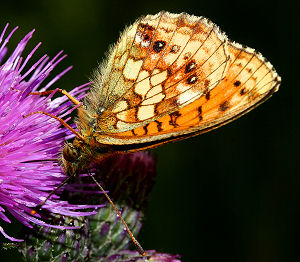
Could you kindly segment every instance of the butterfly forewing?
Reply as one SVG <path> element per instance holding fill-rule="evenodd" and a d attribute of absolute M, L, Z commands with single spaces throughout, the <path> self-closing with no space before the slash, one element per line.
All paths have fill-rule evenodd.
<path fill-rule="evenodd" d="M 102 106 L 105 110 L 98 122 L 97 130 L 102 133 L 120 133 L 146 124 L 165 115 L 177 110 L 201 96 L 203 92 L 213 88 L 222 78 L 227 64 L 228 58 L 226 54 L 225 37 L 214 24 L 205 19 L 184 14 L 174 15 L 167 13 L 161 13 L 155 16 L 147 16 L 143 19 L 139 20 L 130 28 L 125 31 L 116 47 L 117 51 L 113 51 L 112 55 L 116 61 L 110 60 L 113 66 L 107 66 L 111 71 L 108 75 L 106 69 L 102 76 L 106 76 L 108 80 L 95 81 L 104 83 L 101 92 L 106 94 L 106 98 L 101 97 L 98 108 Z M 123 42 L 129 43 L 125 49 Z M 133 41 L 127 39 L 132 37 Z"/>
<path fill-rule="evenodd" d="M 265 60 L 262 55 L 254 50 L 240 45 L 231 41 L 209 20 L 185 14 L 174 15 L 169 13 L 162 12 L 154 16 L 147 16 L 139 20 L 126 30 L 111 53 L 108 64 L 96 82 L 93 93 L 99 93 L 99 87 L 102 97 L 89 96 L 90 103 L 94 105 L 94 111 L 103 109 L 96 123 L 96 137 L 99 142 L 105 144 L 140 144 L 139 148 L 145 147 L 140 143 L 148 143 L 154 141 L 158 144 L 179 138 L 204 132 L 224 124 L 247 112 L 268 98 L 279 87 L 280 79 L 270 63 Z M 102 83 L 102 87 L 96 84 Z"/>

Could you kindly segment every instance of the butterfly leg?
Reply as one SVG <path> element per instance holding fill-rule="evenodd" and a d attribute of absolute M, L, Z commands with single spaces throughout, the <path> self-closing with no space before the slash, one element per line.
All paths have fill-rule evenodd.
<path fill-rule="evenodd" d="M 56 116 L 43 111 L 35 111 L 37 112 L 33 112 L 23 117 L 26 118 L 34 114 L 43 114 L 48 116 L 57 120 L 64 126 L 67 128 L 73 133 L 80 139 L 83 141 L 85 141 L 84 137 L 80 134 L 68 124 L 61 118 L 60 118 Z"/>
<path fill-rule="evenodd" d="M 67 92 L 66 90 L 62 89 L 56 89 L 54 90 L 49 90 L 41 92 L 32 92 L 28 94 L 33 95 L 48 95 L 56 91 L 62 93 L 64 95 L 66 95 L 71 102 L 76 105 L 79 105 L 81 102 L 76 99 Z"/>

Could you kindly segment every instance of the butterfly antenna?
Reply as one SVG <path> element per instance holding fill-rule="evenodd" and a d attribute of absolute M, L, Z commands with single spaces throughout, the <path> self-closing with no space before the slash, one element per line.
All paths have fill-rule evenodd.
<path fill-rule="evenodd" d="M 51 94 L 55 92 L 59 92 L 68 97 L 68 98 L 72 103 L 76 105 L 80 105 L 82 103 L 76 99 L 76 98 L 69 94 L 66 90 L 62 89 L 56 89 L 54 90 L 50 90 L 39 92 L 32 92 L 28 94 L 31 95 L 47 95 Z"/>
<path fill-rule="evenodd" d="M 42 207 L 51 196 L 57 192 L 57 190 L 58 190 L 63 186 L 74 176 L 75 176 L 75 173 L 71 175 L 66 178 L 61 184 L 51 191 L 44 201 L 41 204 L 37 205 L 38 206 L 34 209 L 31 209 L 30 213 L 31 215 L 35 215 L 37 212 L 37 211 L 41 209 Z"/>
<path fill-rule="evenodd" d="M 114 209 L 120 218 L 127 231 L 136 247 L 141 256 L 146 256 L 146 253 L 138 241 L 136 240 L 128 226 L 120 213 L 116 207 L 113 202 L 103 188 L 90 172 L 88 170 L 88 174 L 93 180 L 100 189 L 104 194 L 106 198 L 107 198 L 111 205 Z"/>

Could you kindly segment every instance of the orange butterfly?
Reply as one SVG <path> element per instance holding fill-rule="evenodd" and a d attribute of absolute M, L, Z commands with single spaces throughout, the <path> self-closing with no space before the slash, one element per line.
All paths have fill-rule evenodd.
<path fill-rule="evenodd" d="M 92 162 L 100 160 L 108 155 L 118 152 L 130 152 L 148 149 L 169 142 L 182 139 L 203 133 L 225 124 L 248 112 L 269 98 L 273 93 L 277 91 L 280 83 L 280 78 L 270 63 L 259 53 L 254 50 L 231 41 L 226 36 L 218 27 L 206 18 L 193 16 L 184 13 L 178 14 L 173 14 L 166 12 L 161 12 L 155 15 L 148 15 L 139 19 L 122 33 L 118 43 L 111 48 L 107 59 L 94 74 L 92 88 L 84 102 L 84 106 L 80 107 L 76 123 L 80 133 L 72 144 L 68 143 L 64 149 L 62 159 L 64 171 L 69 174 L 73 174 L 80 170 L 88 167 Z M 80 103 L 73 98 L 75 105 Z"/>
<path fill-rule="evenodd" d="M 73 143 L 67 143 L 63 151 L 62 164 L 64 170 L 70 177 L 94 163 L 114 153 L 140 151 L 173 141 L 183 139 L 203 133 L 225 124 L 243 115 L 269 98 L 280 86 L 280 78 L 270 63 L 259 53 L 252 49 L 229 40 L 223 32 L 216 25 L 206 18 L 193 16 L 184 13 L 176 14 L 161 12 L 155 15 L 148 15 L 139 19 L 122 33 L 118 43 L 111 48 L 107 60 L 94 72 L 93 85 L 82 106 L 64 90 L 59 90 L 78 106 L 77 132 L 61 119 L 51 115 L 75 133 L 76 137 Z M 138 247 L 141 254 L 145 254 L 124 222 L 129 233 Z"/>

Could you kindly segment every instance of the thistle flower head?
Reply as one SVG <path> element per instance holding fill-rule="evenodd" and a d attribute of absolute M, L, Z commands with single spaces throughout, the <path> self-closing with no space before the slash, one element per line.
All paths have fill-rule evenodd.
<path fill-rule="evenodd" d="M 21 251 L 26 261 L 30 262 L 45 261 L 80 261 L 102 262 L 106 261 L 117 262 L 141 261 L 170 262 L 180 262 L 178 255 L 165 254 L 157 252 L 153 250 L 146 250 L 146 258 L 141 256 L 137 251 L 128 250 L 129 246 L 134 247 L 132 241 L 128 236 L 127 232 L 113 208 L 109 204 L 106 207 L 99 209 L 97 214 L 79 219 L 73 219 L 71 223 L 76 223 L 82 225 L 80 230 L 58 230 L 54 228 L 49 229 L 41 227 L 39 231 L 30 234 Z M 115 155 L 102 161 L 95 166 L 95 178 L 102 182 L 105 189 L 109 188 L 109 192 L 122 215 L 135 237 L 137 237 L 142 225 L 143 211 L 148 199 L 153 183 L 155 175 L 155 160 L 152 154 L 145 152 L 139 152 L 130 154 Z M 85 189 L 90 178 L 85 176 L 76 178 L 77 184 L 67 185 L 70 189 L 74 186 L 79 190 L 67 195 L 77 203 L 79 198 L 85 202 L 97 200 L 101 199 L 99 194 L 95 195 L 91 194 L 86 198 L 87 194 L 77 194 L 80 192 L 79 188 Z"/>
<path fill-rule="evenodd" d="M 137 153 L 115 155 L 106 158 L 95 166 L 95 174 L 99 181 L 100 181 L 105 185 L 105 189 L 109 191 L 110 196 L 119 204 L 129 206 L 136 209 L 136 210 L 143 211 L 147 205 L 149 196 L 153 187 L 156 174 L 156 160 L 153 154 L 146 152 L 135 152 Z"/>
<path fill-rule="evenodd" d="M 66 57 L 61 51 L 51 60 L 46 54 L 29 66 L 27 66 L 40 43 L 25 57 L 21 56 L 34 31 L 27 34 L 19 43 L 13 52 L 7 58 L 7 43 L 17 28 L 13 29 L 10 33 L 6 34 L 7 24 L 0 36 L 0 218 L 4 221 L 12 223 L 6 214 L 6 210 L 25 225 L 32 228 L 32 224 L 52 226 L 43 221 L 40 214 L 34 216 L 29 212 L 44 200 L 52 190 L 62 183 L 65 177 L 58 163 L 59 153 L 65 139 L 73 137 L 69 130 L 61 127 L 59 122 L 42 114 L 36 114 L 27 118 L 23 117 L 35 111 L 41 111 L 69 120 L 68 116 L 71 111 L 71 103 L 63 96 L 52 100 L 54 92 L 47 96 L 31 95 L 32 92 L 48 90 L 63 75 L 72 68 L 69 67 L 46 83 L 50 73 L 58 63 Z M 76 206 L 60 200 L 58 194 L 53 194 L 43 207 L 53 213 L 70 216 L 94 214 L 95 212 L 82 212 L 78 209 L 92 207 L 87 205 Z M 86 85 L 74 88 L 71 94 L 79 99 L 83 97 Z M 8 236 L 0 226 L 1 233 L 7 238 L 14 241 L 20 240 Z M 64 228 L 68 227 L 52 225 L 53 227 Z"/>
<path fill-rule="evenodd" d="M 105 260 L 99 260 L 99 262 L 105 261 L 116 262 L 142 262 L 146 261 L 151 262 L 180 262 L 179 257 L 181 256 L 163 253 L 160 253 L 154 250 L 149 250 L 147 251 L 147 255 L 146 257 L 142 257 L 135 251 L 124 250 L 119 252 L 119 253 L 106 258 Z"/>

